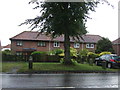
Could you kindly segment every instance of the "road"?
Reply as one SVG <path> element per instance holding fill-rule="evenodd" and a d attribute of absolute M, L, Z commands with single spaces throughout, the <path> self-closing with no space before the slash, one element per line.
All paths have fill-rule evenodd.
<path fill-rule="evenodd" d="M 118 74 L 116 73 L 80 73 L 76 74 L 1 74 L 0 76 L 2 76 L 2 84 L 1 82 L 2 88 L 19 88 L 23 90 L 24 88 L 28 89 L 41 88 L 118 88 Z"/>

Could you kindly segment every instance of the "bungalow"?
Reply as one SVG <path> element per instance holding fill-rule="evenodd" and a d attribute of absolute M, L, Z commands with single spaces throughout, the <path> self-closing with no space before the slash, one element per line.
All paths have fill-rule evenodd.
<path fill-rule="evenodd" d="M 22 54 L 26 55 L 29 54 L 34 51 L 50 51 L 54 49 L 58 49 L 59 48 L 64 49 L 64 37 L 62 36 L 52 39 L 51 38 L 50 36 L 47 36 L 43 34 L 40 34 L 38 37 L 38 33 L 40 32 L 27 31 L 25 31 L 21 33 L 11 38 L 10 37 L 11 43 L 11 50 L 13 54 L 21 55 Z M 70 44 L 71 42 L 70 46 L 78 50 L 87 49 L 90 51 L 95 52 L 96 48 L 96 44 L 102 37 L 98 35 L 84 35 L 82 36 L 84 40 L 80 39 L 80 42 L 78 42 L 74 40 L 71 37 L 70 40 Z"/>
<path fill-rule="evenodd" d="M 116 54 L 120 56 L 120 38 L 117 39 L 112 42 L 113 46 L 113 48 Z"/>

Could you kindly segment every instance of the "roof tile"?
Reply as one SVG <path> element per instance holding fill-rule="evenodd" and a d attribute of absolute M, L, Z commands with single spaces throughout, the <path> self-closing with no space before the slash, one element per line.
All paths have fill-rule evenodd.
<path fill-rule="evenodd" d="M 12 40 L 37 40 L 48 41 L 53 40 L 51 41 L 59 41 L 63 42 L 64 40 L 63 36 L 57 37 L 52 40 L 51 37 L 49 36 L 44 35 L 46 34 L 40 34 L 38 37 L 39 32 L 27 31 L 25 31 L 9 39 Z M 98 40 L 102 39 L 102 37 L 98 35 L 84 35 L 82 36 L 84 40 L 80 39 L 80 42 L 86 42 L 93 43 L 97 43 Z M 71 42 L 75 42 L 75 39 L 74 41 L 71 37 L 70 40 Z"/>

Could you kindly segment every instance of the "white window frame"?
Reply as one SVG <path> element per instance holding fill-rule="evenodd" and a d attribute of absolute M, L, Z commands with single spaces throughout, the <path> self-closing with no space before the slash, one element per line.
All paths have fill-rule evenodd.
<path fill-rule="evenodd" d="M 86 48 L 89 48 L 89 44 L 86 44 Z"/>
<path fill-rule="evenodd" d="M 43 47 L 47 46 L 45 45 L 47 44 L 43 41 L 39 41 L 41 42 L 38 42 L 38 46 Z"/>
<path fill-rule="evenodd" d="M 80 43 L 74 43 L 74 48 L 80 48 Z"/>
<path fill-rule="evenodd" d="M 94 48 L 94 44 L 86 44 L 86 48 Z"/>
<path fill-rule="evenodd" d="M 91 44 L 91 48 L 94 48 L 94 44 Z"/>
<path fill-rule="evenodd" d="M 60 47 L 60 42 L 56 41 L 53 43 L 53 47 Z"/>
<path fill-rule="evenodd" d="M 22 46 L 23 44 L 23 42 L 21 41 L 17 41 L 16 44 L 18 46 Z"/>

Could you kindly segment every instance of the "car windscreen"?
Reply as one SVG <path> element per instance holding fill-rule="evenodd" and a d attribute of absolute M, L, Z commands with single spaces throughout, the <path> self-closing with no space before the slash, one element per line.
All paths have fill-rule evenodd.
<path fill-rule="evenodd" d="M 119 61 L 120 61 L 120 57 L 118 56 L 112 56 L 112 59 Z"/>

